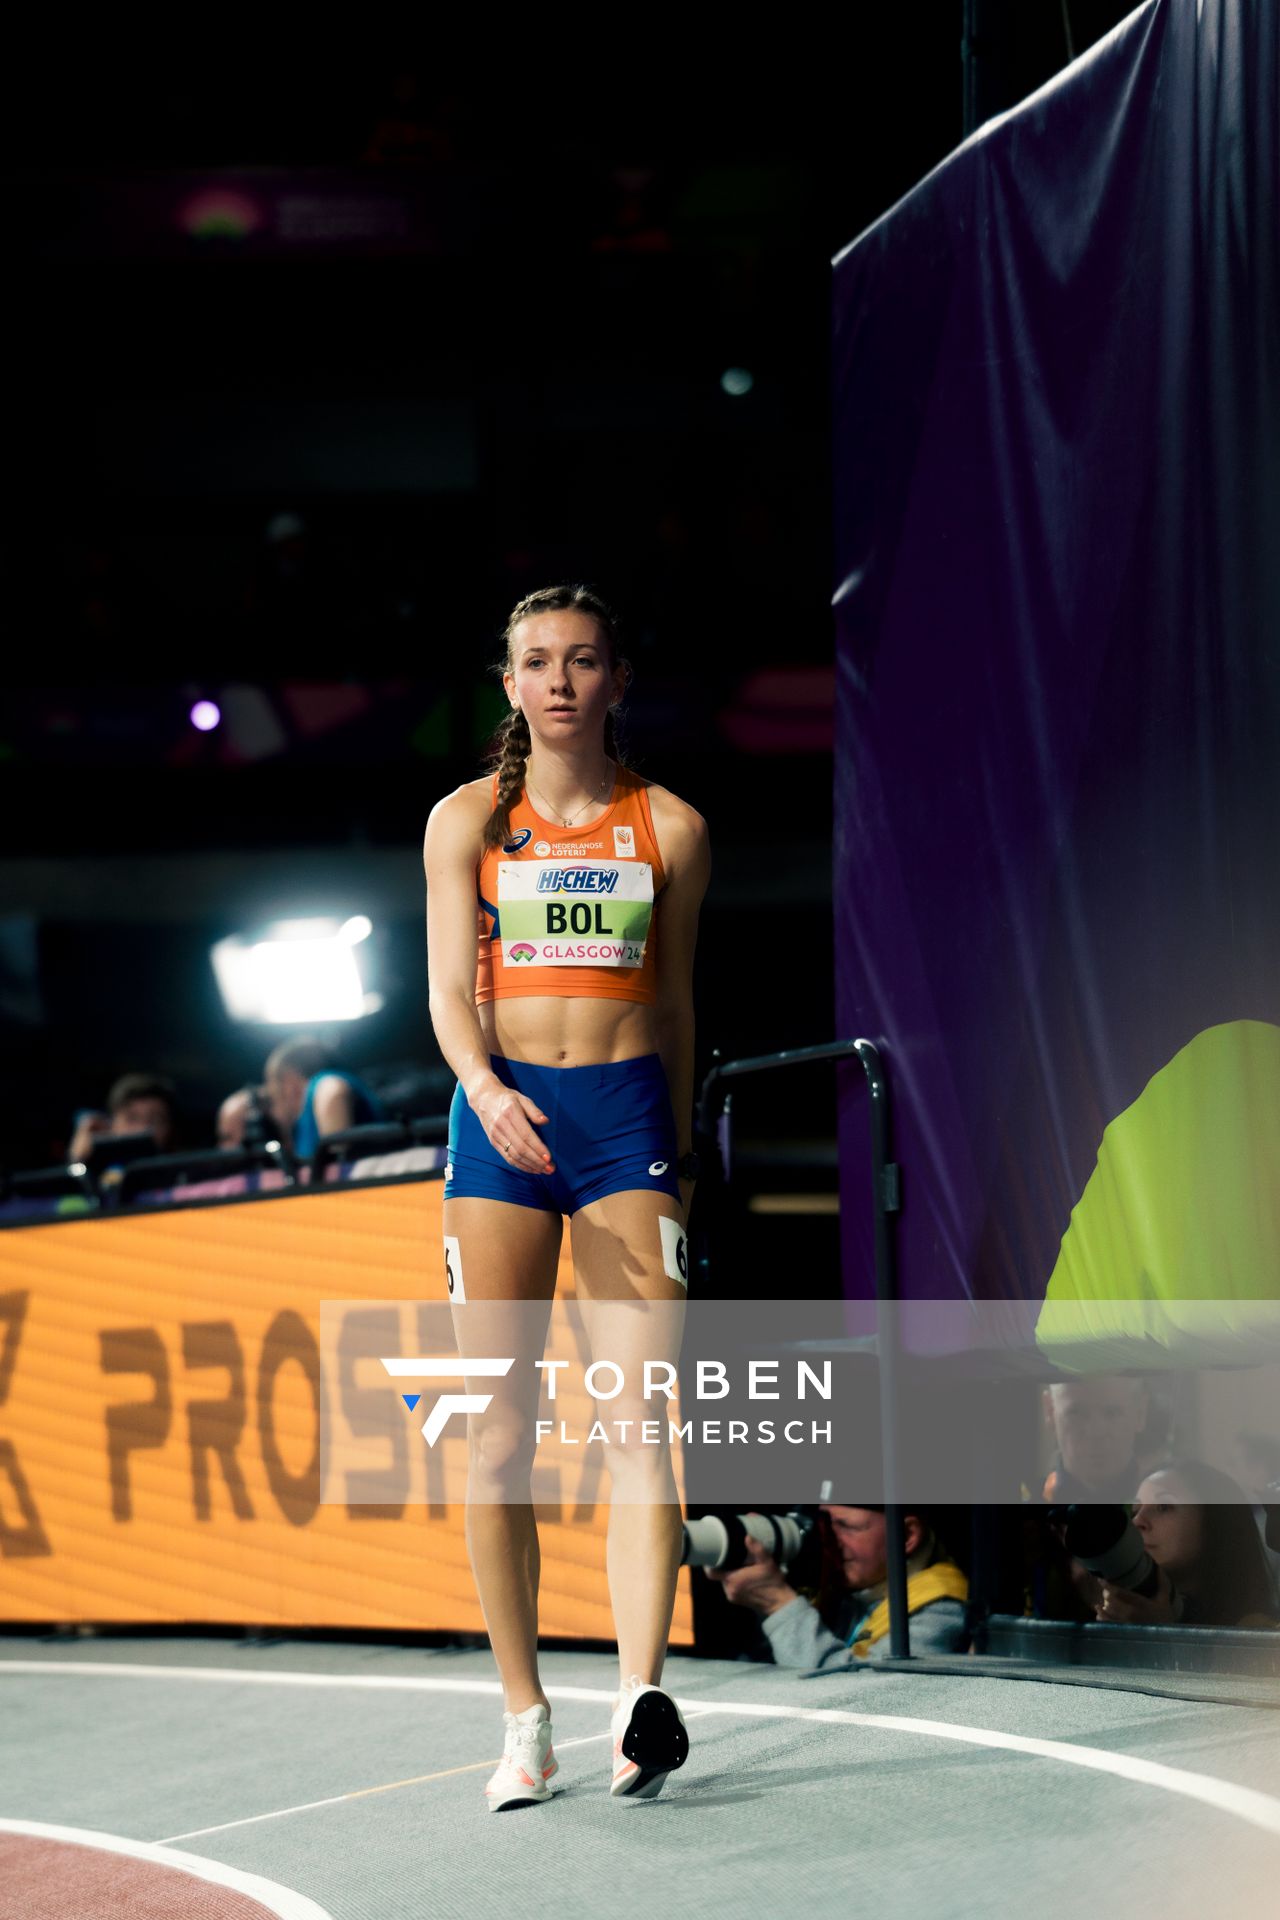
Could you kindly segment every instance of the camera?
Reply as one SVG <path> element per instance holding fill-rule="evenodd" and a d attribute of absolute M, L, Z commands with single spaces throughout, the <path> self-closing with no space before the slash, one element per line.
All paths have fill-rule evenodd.
<path fill-rule="evenodd" d="M 1050 1522 L 1065 1523 L 1063 1534 L 1065 1549 L 1095 1575 L 1114 1586 L 1149 1598 L 1156 1596 L 1160 1586 L 1159 1569 L 1146 1552 L 1142 1537 L 1123 1506 L 1071 1505 L 1049 1509 Z M 1173 1595 L 1174 1619 L 1181 1617 L 1182 1599 L 1175 1591 Z"/>
<path fill-rule="evenodd" d="M 263 1098 L 263 1089 L 252 1086 L 245 1118 L 242 1145 L 243 1149 L 260 1149 L 270 1141 L 279 1137 L 279 1130 Z"/>
<path fill-rule="evenodd" d="M 820 1551 L 814 1510 L 795 1508 L 781 1511 L 722 1512 L 687 1521 L 683 1528 L 681 1564 L 727 1571 L 735 1570 L 748 1563 L 747 1537 L 757 1539 L 782 1569 L 795 1571 L 803 1561 L 816 1560 Z"/>

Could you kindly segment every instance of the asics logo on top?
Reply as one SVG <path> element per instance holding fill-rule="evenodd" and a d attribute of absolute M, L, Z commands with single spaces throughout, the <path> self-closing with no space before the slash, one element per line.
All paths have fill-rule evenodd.
<path fill-rule="evenodd" d="M 532 829 L 525 827 L 516 831 L 511 840 L 503 844 L 503 852 L 513 853 L 518 851 L 526 845 L 532 838 Z"/>
<path fill-rule="evenodd" d="M 600 894 L 613 894 L 619 878 L 617 868 L 601 868 L 582 866 L 566 868 L 558 872 L 554 869 L 540 873 L 537 882 L 538 893 L 558 892 Z"/>
<path fill-rule="evenodd" d="M 514 1358 L 455 1358 L 440 1356 L 411 1356 L 406 1358 L 381 1356 L 381 1363 L 393 1378 L 436 1379 L 456 1379 L 468 1376 L 504 1377 L 514 1364 Z M 491 1403 L 493 1394 L 444 1393 L 439 1396 L 420 1430 L 428 1445 L 432 1447 L 453 1412 L 483 1412 Z M 413 1411 L 421 1395 L 405 1395 L 406 1402 Z"/>

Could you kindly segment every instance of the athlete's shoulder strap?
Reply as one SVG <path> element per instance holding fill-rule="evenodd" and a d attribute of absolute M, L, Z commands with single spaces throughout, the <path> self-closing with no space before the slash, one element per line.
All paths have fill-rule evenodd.
<path fill-rule="evenodd" d="M 653 818 L 650 796 L 650 788 L 653 783 L 643 776 L 630 769 L 626 769 L 638 801 L 647 832 L 657 859 L 656 863 L 664 886 L 666 881 L 666 871 Z"/>

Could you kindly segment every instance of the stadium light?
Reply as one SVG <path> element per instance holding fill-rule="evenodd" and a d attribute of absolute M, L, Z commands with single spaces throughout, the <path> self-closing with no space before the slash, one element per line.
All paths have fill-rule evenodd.
<path fill-rule="evenodd" d="M 226 1011 L 231 1019 L 282 1025 L 303 1025 L 358 1019 L 381 1010 L 382 995 L 366 991 L 354 948 L 374 931 L 368 917 L 358 914 L 339 924 L 336 919 L 303 919 L 273 923 L 259 938 L 231 935 L 212 946 L 211 960 Z"/>

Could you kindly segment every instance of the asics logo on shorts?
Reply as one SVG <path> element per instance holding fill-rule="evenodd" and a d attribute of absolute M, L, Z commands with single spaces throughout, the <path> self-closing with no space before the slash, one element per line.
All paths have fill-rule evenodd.
<path fill-rule="evenodd" d="M 652 1163 L 649 1167 L 648 1171 L 651 1176 L 659 1176 L 667 1170 L 669 1163 L 664 1160 L 659 1160 Z"/>

